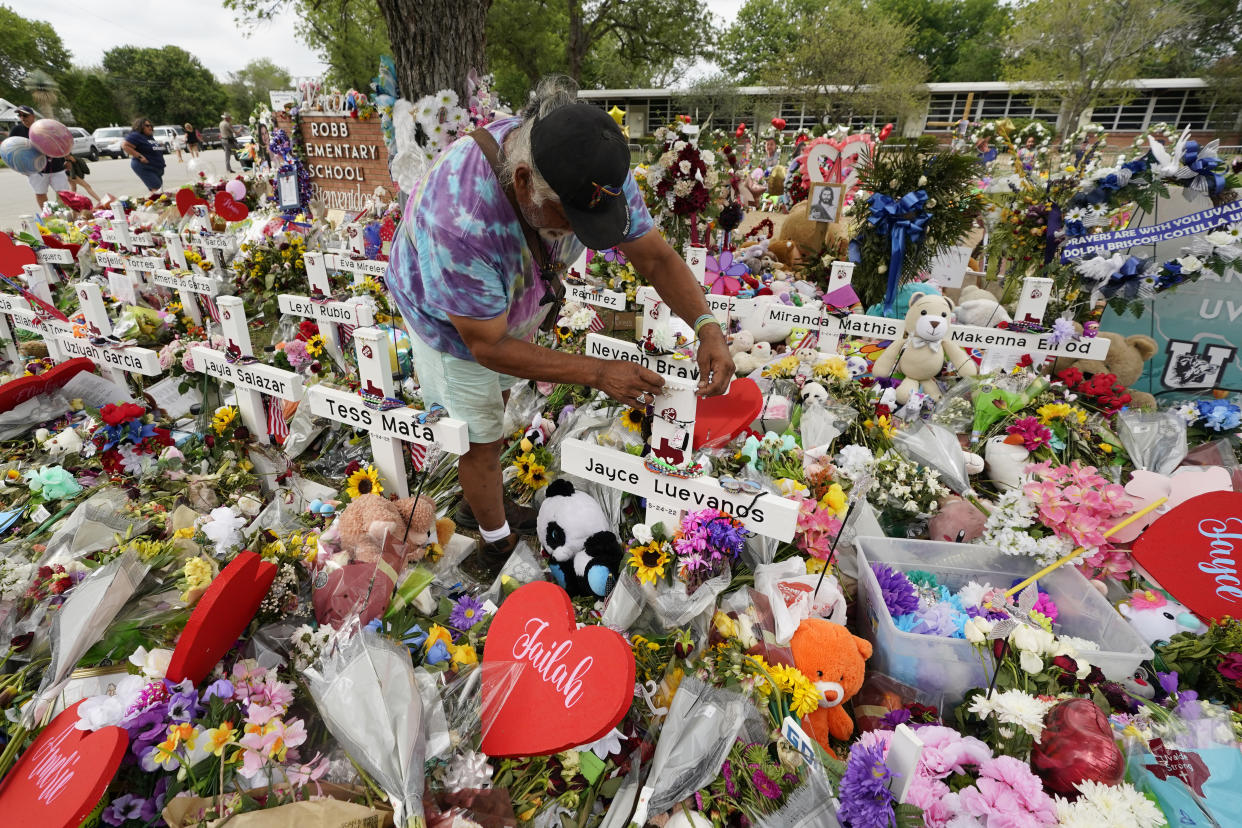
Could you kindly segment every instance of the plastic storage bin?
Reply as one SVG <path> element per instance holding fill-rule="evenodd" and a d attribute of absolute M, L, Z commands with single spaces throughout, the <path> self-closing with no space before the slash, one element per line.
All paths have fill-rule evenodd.
<path fill-rule="evenodd" d="M 866 536 L 856 539 L 859 560 L 858 619 L 860 634 L 872 642 L 875 651 L 867 666 L 919 690 L 922 702 L 938 705 L 945 716 L 962 700 L 969 689 L 988 686 L 979 652 L 966 640 L 898 631 L 882 597 L 871 563 L 881 563 L 904 572 L 922 570 L 932 573 L 953 592 L 972 580 L 1004 588 L 1035 573 L 1040 568 L 1029 558 L 1006 555 L 994 548 L 980 545 Z M 1132 675 L 1143 661 L 1154 657 L 1151 649 L 1105 598 L 1071 565 L 1065 565 L 1040 579 L 1039 586 L 1050 594 L 1060 611 L 1053 631 L 1097 642 L 1100 649 L 1092 654 L 1092 660 L 1110 680 L 1122 680 Z M 991 658 L 986 656 L 990 675 Z"/>

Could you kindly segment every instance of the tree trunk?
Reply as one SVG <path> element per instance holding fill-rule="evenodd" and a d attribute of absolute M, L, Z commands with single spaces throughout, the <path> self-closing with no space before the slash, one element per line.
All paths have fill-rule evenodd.
<path fill-rule="evenodd" d="M 583 22 L 582 4 L 577 0 L 567 0 L 569 21 L 568 32 L 566 43 L 566 56 L 567 74 L 577 83 L 581 83 L 582 66 L 589 44 L 585 43 L 586 34 Z"/>
<path fill-rule="evenodd" d="M 395 64 L 400 95 L 412 101 L 442 89 L 455 90 L 464 104 L 468 96 L 467 77 L 472 67 L 482 74 L 485 70 L 485 23 L 491 0 L 375 0 L 386 21 Z"/>

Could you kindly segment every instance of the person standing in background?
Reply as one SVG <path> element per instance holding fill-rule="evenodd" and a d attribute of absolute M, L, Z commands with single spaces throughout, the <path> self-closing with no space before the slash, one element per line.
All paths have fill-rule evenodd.
<path fill-rule="evenodd" d="M 139 118 L 134 121 L 133 130 L 124 139 L 121 146 L 122 151 L 131 158 L 131 168 L 151 193 L 161 190 L 165 164 L 163 152 L 154 141 L 152 123 L 147 118 Z"/>
<path fill-rule="evenodd" d="M 236 140 L 233 127 L 229 113 L 225 112 L 219 125 L 221 142 L 224 149 L 226 171 L 230 172 L 234 172 L 231 166 L 231 162 L 236 148 Z"/>
<path fill-rule="evenodd" d="M 183 126 L 185 132 L 186 150 L 192 158 L 197 158 L 199 154 L 200 138 L 195 128 L 192 124 L 187 122 Z"/>
<path fill-rule="evenodd" d="M 70 189 L 66 171 L 66 162 L 64 157 L 47 157 L 44 170 L 26 175 L 34 192 L 38 207 L 41 211 L 46 201 L 49 187 L 55 191 Z M 30 107 L 22 105 L 15 109 L 20 122 L 13 126 L 10 132 L 10 137 L 23 137 L 29 139 L 29 127 L 38 119 L 35 113 Z"/>

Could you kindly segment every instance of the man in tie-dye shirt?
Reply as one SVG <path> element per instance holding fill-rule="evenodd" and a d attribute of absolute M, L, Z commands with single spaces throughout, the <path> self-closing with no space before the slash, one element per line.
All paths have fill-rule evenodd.
<path fill-rule="evenodd" d="M 485 544 L 466 567 L 479 578 L 491 578 L 516 546 L 518 532 L 533 530 L 535 511 L 504 502 L 500 462 L 504 403 L 514 378 L 591 386 L 632 407 L 649 406 L 664 387 L 661 376 L 631 362 L 599 359 L 541 348 L 530 341 L 547 314 L 555 312 L 556 303 L 544 302 L 546 288 L 506 189 L 555 262 L 572 263 L 586 246 L 598 250 L 618 246 L 679 316 L 692 321 L 710 314 L 702 290 L 683 261 L 657 232 L 629 171 L 629 150 L 617 125 L 599 108 L 575 102 L 576 90 L 559 78 L 543 82 L 521 117 L 496 121 L 485 127 L 500 145 L 502 168 L 498 179 L 475 139 L 463 137 L 443 152 L 410 195 L 385 279 L 411 333 L 415 365 L 426 405 L 439 404 L 469 425 L 470 449 L 459 460 L 459 477 L 467 506 L 457 514 L 461 524 L 477 523 Z M 734 370 L 722 330 L 710 323 L 699 333 L 700 396 L 723 393 Z"/>

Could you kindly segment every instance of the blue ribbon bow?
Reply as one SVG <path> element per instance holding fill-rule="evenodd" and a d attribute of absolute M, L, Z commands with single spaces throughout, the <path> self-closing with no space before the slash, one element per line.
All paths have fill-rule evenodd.
<path fill-rule="evenodd" d="M 890 255 L 887 284 L 883 307 L 883 314 L 891 317 L 894 313 L 897 287 L 904 261 L 907 245 L 920 243 L 926 231 L 926 225 L 933 214 L 924 210 L 929 195 L 921 189 L 906 194 L 897 200 L 883 193 L 873 193 L 869 199 L 870 216 L 868 220 L 877 233 L 889 235 L 890 241 Z"/>
<path fill-rule="evenodd" d="M 1191 140 L 1186 143 L 1182 163 L 1198 176 L 1205 176 L 1208 180 L 1209 194 L 1216 194 L 1224 188 L 1225 182 L 1225 176 L 1215 170 L 1223 163 L 1217 158 L 1203 158 L 1199 157 L 1200 149 L 1198 142 Z"/>
<path fill-rule="evenodd" d="M 1101 294 L 1110 298 L 1120 292 L 1124 291 L 1127 298 L 1132 298 L 1137 295 L 1139 278 L 1143 275 L 1144 261 L 1134 256 L 1129 256 L 1116 273 L 1112 274 L 1107 282 L 1100 289 Z"/>

